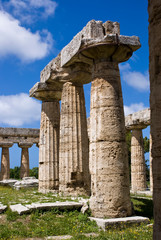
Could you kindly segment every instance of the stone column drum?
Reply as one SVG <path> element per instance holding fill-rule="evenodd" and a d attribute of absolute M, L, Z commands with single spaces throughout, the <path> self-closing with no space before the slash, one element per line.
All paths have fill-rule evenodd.
<path fill-rule="evenodd" d="M 152 147 L 152 158 L 153 164 L 152 168 L 153 174 L 153 188 L 154 216 L 153 239 L 156 240 L 161 240 L 161 30 L 160 32 L 161 26 L 161 1 L 157 0 L 148 0 L 149 5 L 148 9 L 149 13 L 149 60 L 150 66 L 149 64 L 150 76 L 150 97 L 151 119 L 151 125 Z"/>
<path fill-rule="evenodd" d="M 22 147 L 21 154 L 21 160 L 20 175 L 21 180 L 24 177 L 29 177 L 29 153 L 28 149 L 31 147 L 32 147 L 33 144 L 27 143 L 19 143 L 18 145 L 21 149 Z"/>
<path fill-rule="evenodd" d="M 132 212 L 129 188 L 129 170 L 127 154 L 127 149 L 125 139 L 125 126 L 122 94 L 118 64 L 117 62 L 111 62 L 107 59 L 101 59 L 96 61 L 93 67 L 93 79 L 91 89 L 91 99 L 90 122 L 90 157 L 91 187 L 92 195 L 90 201 L 90 208 L 94 217 L 121 217 L 130 216 Z"/>
<path fill-rule="evenodd" d="M 143 142 L 142 129 L 134 129 L 132 130 L 131 147 L 131 189 L 134 191 L 145 191 L 147 187 L 146 180 L 146 169 L 144 153 L 144 146 Z"/>
<path fill-rule="evenodd" d="M 59 190 L 64 194 L 68 195 L 87 194 L 89 195 L 90 191 L 90 186 L 89 163 L 89 152 L 88 143 L 87 124 L 86 115 L 84 94 L 83 85 L 69 82 L 64 84 L 62 94 L 61 108 L 60 129 L 60 145 L 59 168 Z"/>
<path fill-rule="evenodd" d="M 1 163 L 1 180 L 9 179 L 10 177 L 10 163 L 9 152 L 9 148 L 12 147 L 13 143 L 0 143 L 0 147 L 2 147 Z"/>
<path fill-rule="evenodd" d="M 39 153 L 39 191 L 40 191 L 44 192 L 50 190 L 57 190 L 58 188 L 59 174 L 59 137 L 60 115 L 60 109 L 59 102 L 60 101 L 57 100 L 50 102 L 42 102 L 41 124 L 40 129 Z"/>

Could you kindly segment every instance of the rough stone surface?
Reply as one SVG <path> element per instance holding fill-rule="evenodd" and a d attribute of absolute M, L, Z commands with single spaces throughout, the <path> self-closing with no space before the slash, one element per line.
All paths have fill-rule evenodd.
<path fill-rule="evenodd" d="M 0 143 L 2 142 L 6 143 L 10 142 L 11 143 L 23 143 L 21 142 L 30 143 L 34 143 L 38 144 L 39 142 L 39 129 L 23 128 L 0 128 Z"/>
<path fill-rule="evenodd" d="M 116 226 L 128 224 L 139 224 L 144 223 L 148 224 L 150 222 L 149 218 L 138 216 L 134 216 L 130 217 L 118 218 L 108 219 L 96 218 L 90 217 L 91 222 L 92 221 L 96 221 L 97 225 L 104 230 L 106 230 L 111 227 Z"/>
<path fill-rule="evenodd" d="M 149 12 L 149 59 L 150 67 L 149 65 L 150 75 L 150 97 L 151 119 L 151 124 L 152 146 L 152 157 L 153 161 L 152 165 L 153 169 L 153 190 L 154 212 L 154 225 L 153 240 L 160 240 L 161 232 L 161 206 L 160 202 L 161 196 L 161 142 L 161 31 L 160 33 L 161 25 L 161 0 L 148 0 L 149 6 L 148 8 Z"/>
<path fill-rule="evenodd" d="M 63 209 L 82 209 L 80 208 L 84 205 L 81 203 L 75 202 L 71 202 L 67 201 L 66 202 L 62 202 L 48 203 L 34 203 L 25 205 L 25 206 L 21 204 L 11 205 L 10 204 L 10 209 L 14 212 L 16 212 L 21 215 L 22 214 L 24 214 L 30 212 L 34 210 L 49 210 L 54 208 Z"/>
<path fill-rule="evenodd" d="M 125 126 L 127 130 L 138 129 L 143 129 L 150 125 L 150 109 L 148 108 L 143 110 L 142 110 L 132 114 L 129 114 L 129 115 L 125 117 Z"/>
<path fill-rule="evenodd" d="M 82 85 L 75 85 L 71 83 L 65 83 L 64 86 L 62 95 L 61 108 L 60 131 L 60 146 L 59 169 L 59 190 L 64 194 L 76 195 L 79 194 L 90 194 L 90 185 L 89 162 L 89 151 L 88 144 L 87 125 L 85 105 L 84 93 Z"/>
<path fill-rule="evenodd" d="M 8 186 L 13 187 L 13 186 L 17 181 L 18 180 L 10 179 L 7 179 L 0 181 L 0 185 L 3 186 Z"/>
<path fill-rule="evenodd" d="M 48 85 L 42 85 L 38 87 L 38 83 L 30 92 L 30 96 L 40 99 L 44 98 L 43 88 L 47 90 L 48 98 L 50 98 L 50 90 L 52 92 L 56 85 L 58 92 L 62 87 L 62 83 L 71 81 L 71 82 L 75 81 L 80 82 L 80 78 L 76 80 L 73 76 L 73 71 L 72 67 L 75 63 L 79 67 L 79 63 L 84 65 L 82 69 L 82 65 L 80 70 L 75 70 L 81 74 L 82 83 L 89 83 L 92 79 L 90 76 L 91 72 L 91 68 L 93 64 L 93 59 L 97 59 L 97 52 L 104 52 L 104 57 L 112 60 L 120 62 L 128 60 L 134 51 L 141 47 L 140 46 L 139 38 L 134 36 L 130 37 L 120 35 L 119 24 L 120 23 L 108 21 L 104 23 L 100 21 L 91 20 L 73 39 L 68 45 L 64 47 L 58 56 L 54 59 L 42 70 L 40 82 Z M 59 93 L 59 101 L 61 95 Z M 95 51 L 96 47 L 98 51 Z"/>
<path fill-rule="evenodd" d="M 34 177 L 24 177 L 22 180 L 18 181 L 15 182 L 13 186 L 13 188 L 17 189 L 18 190 L 22 188 L 33 188 L 38 187 L 38 184 L 39 180 Z"/>
<path fill-rule="evenodd" d="M 60 116 L 60 110 L 59 101 L 55 100 L 57 101 L 49 102 L 43 102 L 42 104 L 41 121 L 40 131 L 39 152 L 39 189 L 40 191 L 58 189 L 59 173 L 59 138 Z"/>
<path fill-rule="evenodd" d="M 122 95 L 118 65 L 117 63 L 107 62 L 99 62 L 94 66 L 93 79 L 91 89 L 91 100 L 90 123 L 90 159 L 91 187 L 92 195 L 90 201 L 90 206 L 93 216 L 98 217 L 123 217 L 130 216 L 132 212 L 130 197 L 129 180 L 129 173 L 126 144 L 125 139 L 125 127 Z"/>
<path fill-rule="evenodd" d="M 37 210 L 35 209 L 41 210 L 45 210 L 43 209 L 48 210 L 53 208 L 66 209 L 71 209 L 75 208 L 73 209 L 77 208 L 76 209 L 80 208 L 80 210 L 83 204 L 82 203 L 72 202 L 67 201 L 65 202 L 61 202 L 49 203 L 51 202 L 47 203 L 34 203 L 27 205 L 29 204 L 25 205 L 25 206 L 31 210 L 34 210 L 32 209 Z"/>
<path fill-rule="evenodd" d="M 143 141 L 142 130 L 140 129 L 134 129 L 133 131 L 132 129 L 131 147 L 131 189 L 134 191 L 142 191 L 146 190 L 147 187 L 146 182 L 146 169 L 144 153 L 144 148 Z"/>
<path fill-rule="evenodd" d="M 14 204 L 16 205 L 11 205 L 9 206 L 11 210 L 11 211 L 16 212 L 21 215 L 21 214 L 30 212 L 30 209 L 26 207 L 21 204 Z"/>

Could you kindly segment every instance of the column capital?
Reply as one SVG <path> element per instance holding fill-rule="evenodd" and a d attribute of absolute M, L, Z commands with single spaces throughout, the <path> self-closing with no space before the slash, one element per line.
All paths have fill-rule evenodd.
<path fill-rule="evenodd" d="M 58 100 L 57 101 L 61 100 L 61 95 L 63 83 L 56 82 L 58 83 L 54 85 L 53 85 L 45 83 L 37 82 L 30 90 L 29 94 L 30 96 L 42 101 L 46 101 L 50 102 L 54 101 Z"/>
<path fill-rule="evenodd" d="M 33 143 L 29 143 L 22 142 L 18 143 L 18 146 L 21 148 L 28 148 L 32 147 Z"/>
<path fill-rule="evenodd" d="M 4 148 L 2 147 L 9 148 L 13 146 L 13 143 L 9 142 L 0 142 L 0 147 Z"/>

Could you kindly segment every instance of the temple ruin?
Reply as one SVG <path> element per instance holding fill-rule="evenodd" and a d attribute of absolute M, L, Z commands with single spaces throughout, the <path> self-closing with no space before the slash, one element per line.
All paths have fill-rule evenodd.
<path fill-rule="evenodd" d="M 20 176 L 21 178 L 30 176 L 29 175 L 29 154 L 28 150 L 34 143 L 38 148 L 39 142 L 39 129 L 16 128 L 0 128 L 0 147 L 2 148 L 1 161 L 1 165 L 0 180 L 10 179 L 10 165 L 9 148 L 11 148 L 14 144 L 18 144 L 18 146 L 22 149 L 21 152 L 21 159 Z"/>
<path fill-rule="evenodd" d="M 129 170 L 126 147 L 125 136 L 125 125 L 121 85 L 118 64 L 127 60 L 131 57 L 133 52 L 140 48 L 139 38 L 134 36 L 130 37 L 120 35 L 120 30 L 119 23 L 108 21 L 104 23 L 92 20 L 73 39 L 67 46 L 63 48 L 59 55 L 48 64 L 41 73 L 40 83 L 37 83 L 30 91 L 30 96 L 38 99 L 42 101 L 42 113 L 40 133 L 40 143 L 39 166 L 40 164 L 39 177 L 42 183 L 38 189 L 43 191 L 51 189 L 57 190 L 58 172 L 59 170 L 59 191 L 66 195 L 89 194 L 91 190 L 90 206 L 93 216 L 98 217 L 123 217 L 132 215 L 132 209 L 130 199 L 129 176 Z M 83 89 L 83 85 L 92 81 L 91 94 L 90 126 L 90 143 L 88 144 L 87 124 Z M 58 128 L 59 111 L 56 106 L 61 99 L 60 124 L 60 136 L 56 133 Z M 51 170 L 48 176 L 43 174 L 46 168 Z M 53 117 L 53 109 L 55 109 Z"/>

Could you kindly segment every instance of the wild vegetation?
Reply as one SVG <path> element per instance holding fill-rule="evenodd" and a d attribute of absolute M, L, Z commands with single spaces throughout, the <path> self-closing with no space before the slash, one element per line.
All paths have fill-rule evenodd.
<path fill-rule="evenodd" d="M 20 167 L 16 167 L 18 166 L 15 167 L 10 169 L 10 178 L 15 179 L 20 179 Z M 37 178 L 38 180 L 38 167 L 35 167 L 29 170 L 29 176 L 32 177 L 32 176 Z"/>
<path fill-rule="evenodd" d="M 5 213 L 0 215 L 0 239 L 18 239 L 33 238 L 37 237 L 42 238 L 46 236 L 71 235 L 73 240 L 88 240 L 93 239 L 100 240 L 104 240 L 108 239 L 113 240 L 122 240 L 124 239 L 131 240 L 135 239 L 140 240 L 152 240 L 152 226 L 143 225 L 137 226 L 127 226 L 123 225 L 120 227 L 108 229 L 106 232 L 100 231 L 95 222 L 91 222 L 88 217 L 90 214 L 90 210 L 84 215 L 78 211 L 59 211 L 58 209 L 49 211 L 36 211 L 29 214 L 21 215 L 20 217 L 17 213 L 13 213 L 9 208 Z M 17 191 L 10 188 L 4 187 L 0 187 L 0 202 L 7 205 L 19 203 L 25 204 L 33 202 L 46 202 L 65 201 L 66 199 L 58 197 L 52 194 L 53 193 L 43 194 L 40 193 L 36 190 L 21 190 Z M 153 213 L 152 200 L 140 198 L 138 199 L 133 195 L 132 200 L 136 215 L 146 216 L 150 218 L 152 224 L 153 220 Z M 93 236 L 85 236 L 86 233 L 93 233 L 98 234 Z"/>

